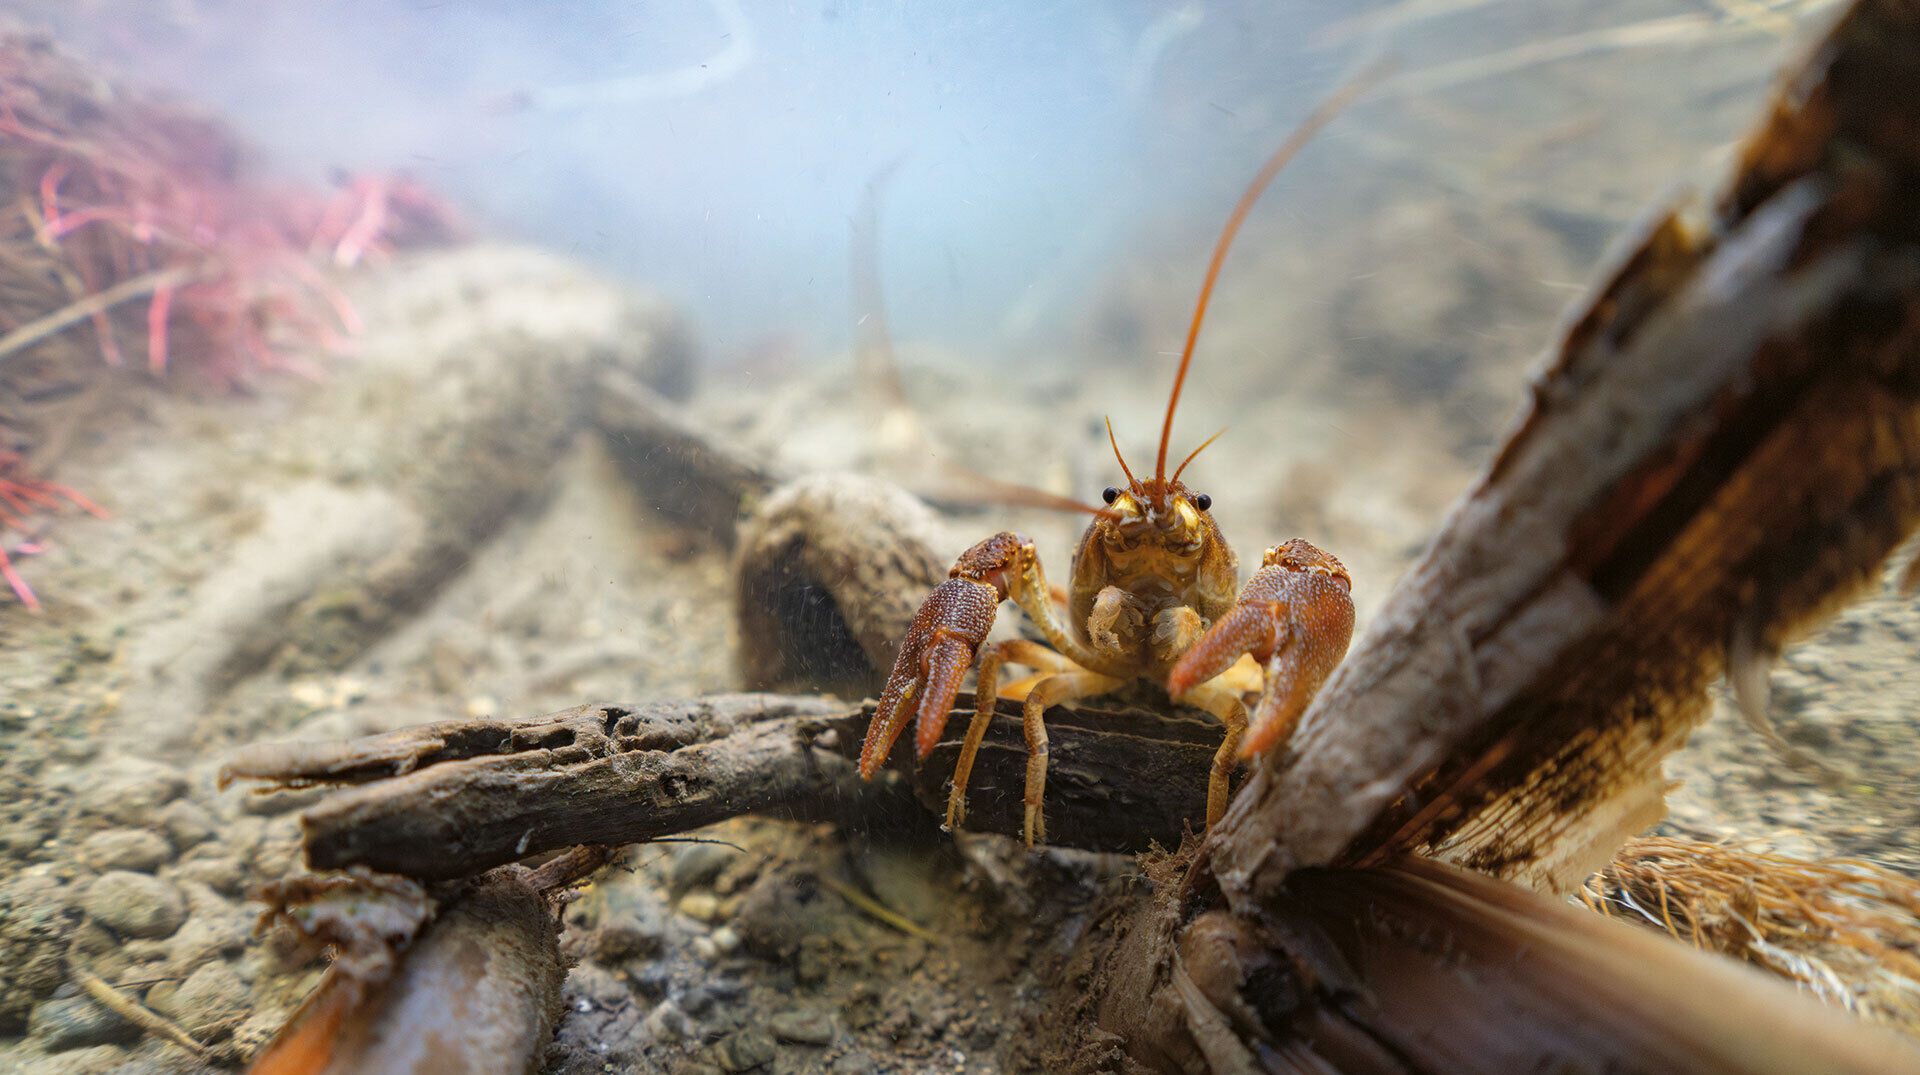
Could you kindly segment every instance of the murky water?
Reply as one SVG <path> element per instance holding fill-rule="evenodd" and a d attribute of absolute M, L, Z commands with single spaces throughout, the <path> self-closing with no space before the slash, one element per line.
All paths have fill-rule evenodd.
<path fill-rule="evenodd" d="M 1386 73 L 1302 153 L 1255 208 L 1225 267 L 1170 442 L 1176 459 L 1227 426 L 1190 471 L 1244 562 L 1285 537 L 1307 536 L 1348 563 L 1363 624 L 1500 437 L 1562 309 L 1586 289 L 1606 248 L 1652 205 L 1721 172 L 1780 63 L 1832 13 L 1824 3 L 1382 3 L 943 8 L 745 3 L 395 6 L 94 1 L 15 5 L 70 60 L 45 61 L 43 38 L 8 37 L 0 135 L 0 333 L 59 321 L 34 341 L 0 343 L 0 468 L 34 495 L 0 505 L 0 540 L 40 612 L 0 589 L 0 1066 L 45 1072 L 228 1067 L 268 1039 L 319 973 L 286 966 L 248 933 L 248 888 L 298 871 L 300 794 L 252 801 L 213 782 L 223 752 L 268 737 L 342 738 L 434 720 L 696 695 L 736 687 L 728 514 L 778 479 L 851 468 L 945 500 L 929 539 L 940 561 L 1010 525 L 1034 535 L 1057 582 L 1085 517 L 952 496 L 963 472 L 1087 502 L 1120 479 L 1102 419 L 1129 461 L 1150 459 L 1211 243 L 1255 167 L 1341 79 L 1379 60 Z M 1000 941 L 1014 932 L 1053 957 L 1079 922 L 1062 909 L 1125 861 L 1060 865 L 1026 906 L 1013 853 L 755 819 L 725 825 L 726 849 L 648 852 L 594 887 L 562 948 L 577 960 L 550 1070 L 988 1071 L 1014 1065 L 1032 966 Z M 1897 685 L 1912 618 L 1891 599 L 1857 612 L 1791 669 L 1791 712 L 1839 710 L 1822 743 L 1841 753 L 1867 743 L 1860 794 L 1840 808 L 1721 722 L 1682 772 L 1713 772 L 1675 800 L 1680 832 L 1893 858 L 1913 820 L 1887 791 L 1911 786 Z M 612 375 L 647 387 L 665 412 L 740 468 L 648 456 L 606 419 Z M 76 963 L 216 1048 L 200 1060 L 107 1014 L 76 991 Z M 937 936 L 904 934 L 834 894 L 844 875 Z M 888 340 L 906 404 L 888 397 L 872 362 Z M 218 119 L 207 127 L 137 87 L 160 88 Z"/>

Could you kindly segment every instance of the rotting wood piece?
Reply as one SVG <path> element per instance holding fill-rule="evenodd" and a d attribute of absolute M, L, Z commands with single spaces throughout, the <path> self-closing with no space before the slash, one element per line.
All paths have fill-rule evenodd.
<path fill-rule="evenodd" d="M 560 950 L 551 876 L 508 865 L 466 883 L 451 885 L 432 901 L 411 881 L 363 875 L 322 879 L 300 878 L 271 887 L 269 917 L 287 923 L 307 944 L 326 944 L 336 955 L 324 978 L 249 1068 L 257 1075 L 361 1075 L 384 1072 L 455 1071 L 530 1072 L 539 1070 L 544 1051 L 562 1014 L 561 987 L 569 965 Z"/>
<path fill-rule="evenodd" d="M 315 870 L 359 866 L 426 879 L 458 878 L 535 853 L 584 843 L 616 845 L 669 836 L 746 813 L 836 821 L 906 815 L 923 825 L 943 815 L 959 737 L 943 741 L 907 778 L 908 750 L 895 753 L 896 773 L 871 785 L 861 781 L 854 763 L 873 710 L 827 698 L 742 694 L 671 703 L 583 706 L 531 718 L 445 721 L 345 742 L 269 744 L 239 750 L 222 768 L 221 779 L 266 780 L 276 787 L 333 784 L 358 785 L 328 796 L 302 815 L 306 855 Z M 1048 817 L 1056 843 L 1093 850 L 1129 852 L 1176 844 L 1205 817 L 1205 776 L 1220 733 L 1217 724 L 1199 711 L 1053 709 L 1048 714 L 1052 751 Z M 1018 832 L 1026 753 L 1017 704 L 1005 703 L 979 754 L 971 814 L 982 831 Z M 972 696 L 961 696 L 956 715 L 971 715 Z"/>

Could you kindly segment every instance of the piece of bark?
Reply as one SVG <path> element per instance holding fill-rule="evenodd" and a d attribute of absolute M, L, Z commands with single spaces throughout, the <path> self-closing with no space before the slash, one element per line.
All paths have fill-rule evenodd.
<path fill-rule="evenodd" d="M 428 922 L 423 906 L 418 937 L 368 939 L 367 950 L 357 953 L 347 944 L 313 993 L 250 1067 L 257 1075 L 349 1075 L 438 1071 L 536 1072 L 561 1015 L 561 987 L 568 967 L 558 945 L 558 921 L 534 871 L 505 866 L 478 879 L 448 899 Z M 347 914 L 378 914 L 378 892 Z"/>
<path fill-rule="evenodd" d="M 822 698 L 746 694 L 714 696 L 689 702 L 584 706 L 532 718 L 439 722 L 348 742 L 256 745 L 236 753 L 222 769 L 221 780 L 263 780 L 282 785 L 354 784 L 318 802 L 301 816 L 308 863 L 315 870 L 358 866 L 425 879 L 458 878 L 539 852 L 586 843 L 618 845 L 676 834 L 746 813 L 863 823 L 918 812 L 923 825 L 944 816 L 951 773 L 973 699 L 961 696 L 947 737 L 922 764 L 911 766 L 904 743 L 893 756 L 894 773 L 869 784 L 860 780 L 855 763 L 873 709 Z M 1052 748 L 1047 803 L 1049 831 L 1056 843 L 1092 850 L 1130 852 L 1177 844 L 1204 820 L 1206 775 L 1221 732 L 1217 723 L 1198 711 L 1054 709 L 1047 714 Z M 1017 704 L 1003 703 L 978 756 L 970 790 L 969 829 L 1014 834 L 1020 830 L 1026 753 Z"/>

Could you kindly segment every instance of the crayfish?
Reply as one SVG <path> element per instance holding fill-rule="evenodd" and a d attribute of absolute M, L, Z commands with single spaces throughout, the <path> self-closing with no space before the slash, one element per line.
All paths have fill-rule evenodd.
<path fill-rule="evenodd" d="M 1034 670 L 1024 696 L 1023 725 L 1028 751 L 1022 828 L 1027 846 L 1046 841 L 1043 807 L 1049 748 L 1043 714 L 1050 705 L 1108 694 L 1138 680 L 1158 685 L 1172 699 L 1212 712 L 1226 729 L 1209 774 L 1206 823 L 1210 829 L 1225 814 L 1231 772 L 1238 762 L 1283 744 L 1317 689 L 1344 656 L 1355 624 L 1350 575 L 1337 558 L 1299 537 L 1271 547 L 1236 598 L 1237 559 L 1210 514 L 1211 497 L 1190 489 L 1180 477 L 1211 438 L 1166 473 L 1172 423 L 1216 278 L 1237 230 L 1267 185 L 1294 154 L 1357 90 L 1357 85 L 1327 101 L 1267 160 L 1230 215 L 1212 254 L 1169 397 L 1153 475 L 1144 480 L 1131 473 L 1108 424 L 1109 439 L 1128 484 L 1106 488 L 1074 555 L 1063 617 L 1030 539 L 1011 531 L 993 535 L 960 555 L 945 580 L 924 600 L 908 628 L 863 744 L 859 772 L 869 780 L 890 753 L 910 714 L 915 715 L 915 758 L 925 759 L 941 736 L 962 680 L 977 663 L 977 707 L 957 759 L 945 822 L 950 830 L 965 822 L 967 780 L 995 709 L 1000 669 L 1010 663 Z M 1010 599 L 1024 611 L 1052 648 L 1026 638 L 987 642 L 1000 603 Z M 1264 679 L 1251 715 L 1229 669 L 1246 654 L 1263 665 Z"/>

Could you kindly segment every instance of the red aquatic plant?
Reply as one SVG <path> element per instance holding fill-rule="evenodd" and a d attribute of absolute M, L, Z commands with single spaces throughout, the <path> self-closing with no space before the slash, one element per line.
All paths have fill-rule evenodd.
<path fill-rule="evenodd" d="M 47 462 L 34 450 L 29 392 L 17 381 L 87 380 L 71 367 L 80 360 L 122 368 L 132 353 L 155 379 L 183 366 L 219 384 L 238 385 L 263 369 L 318 376 L 314 357 L 348 349 L 361 324 L 332 277 L 336 271 L 385 254 L 395 245 L 445 239 L 455 231 L 452 215 L 431 193 L 403 177 L 348 176 L 324 194 L 258 181 L 249 172 L 239 141 L 218 121 L 177 103 L 112 87 L 57 50 L 44 37 L 0 33 L 0 434 L 0 540 L 63 501 L 99 512 L 84 496 L 26 473 L 30 457 L 38 470 Z M 0 541 L 0 573 L 29 607 L 36 603 Z"/>
<path fill-rule="evenodd" d="M 0 533 L 10 530 L 25 533 L 29 528 L 29 517 L 60 507 L 63 500 L 103 519 L 109 514 L 82 494 L 68 487 L 28 476 L 17 453 L 0 451 Z M 25 606 L 36 611 L 40 607 L 37 597 L 13 564 L 12 555 L 33 555 L 41 550 L 38 538 L 30 538 L 8 547 L 0 542 L 0 574 Z"/>

